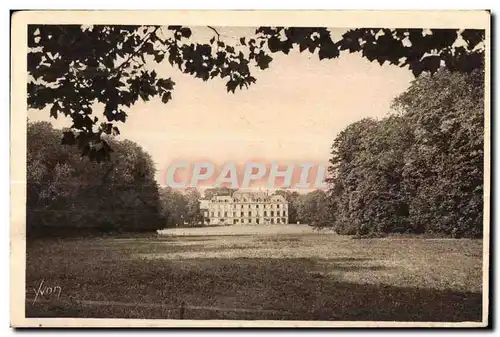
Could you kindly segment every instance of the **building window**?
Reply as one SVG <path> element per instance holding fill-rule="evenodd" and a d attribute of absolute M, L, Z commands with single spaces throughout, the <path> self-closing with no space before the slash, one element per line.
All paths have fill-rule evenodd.
<path fill-rule="evenodd" d="M 224 216 L 227 217 L 227 212 L 224 212 Z"/>
<path fill-rule="evenodd" d="M 259 205 L 257 203 L 256 208 L 259 208 Z"/>
<path fill-rule="evenodd" d="M 264 216 L 267 216 L 267 211 L 265 209 L 264 214 Z"/>
<path fill-rule="evenodd" d="M 279 224 L 281 222 L 279 217 L 278 219 L 277 217 L 277 223 Z"/>
<path fill-rule="evenodd" d="M 212 210 L 211 214 L 212 218 L 214 216 L 214 212 Z"/>
<path fill-rule="evenodd" d="M 274 216 L 274 211 L 271 211 L 271 216 Z"/>
<path fill-rule="evenodd" d="M 243 210 L 240 215 L 241 216 L 243 217 L 244 213 Z"/>
<path fill-rule="evenodd" d="M 248 216 L 252 216 L 252 212 L 250 210 L 248 213 Z"/>

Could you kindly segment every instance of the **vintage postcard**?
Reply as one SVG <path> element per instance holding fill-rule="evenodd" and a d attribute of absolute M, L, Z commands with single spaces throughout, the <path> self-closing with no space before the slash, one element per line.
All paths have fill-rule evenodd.
<path fill-rule="evenodd" d="M 490 12 L 484 11 L 21 11 L 12 14 L 11 201 L 11 326 L 16 327 L 487 327 L 489 322 L 490 122 Z"/>

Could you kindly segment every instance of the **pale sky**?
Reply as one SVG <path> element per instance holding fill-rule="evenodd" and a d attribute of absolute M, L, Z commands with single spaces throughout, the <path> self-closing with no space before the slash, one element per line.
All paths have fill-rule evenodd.
<path fill-rule="evenodd" d="M 151 154 L 158 170 L 157 178 L 161 184 L 161 174 L 172 162 L 180 160 L 191 162 L 205 160 L 221 164 L 230 161 L 241 163 L 253 160 L 284 163 L 310 161 L 320 163 L 327 163 L 333 138 L 346 126 L 365 117 L 384 117 L 389 113 L 391 101 L 408 87 L 413 76 L 409 70 L 387 65 L 381 66 L 377 63 L 372 63 L 357 54 L 343 54 L 340 58 L 319 61 L 318 56 L 307 52 L 291 51 L 289 55 L 275 54 L 269 68 L 263 71 L 255 68 L 252 74 L 258 79 L 255 84 L 234 94 L 226 92 L 225 82 L 220 80 L 204 82 L 174 70 L 166 60 L 160 66 L 155 63 L 147 66 L 155 69 L 160 76 L 169 77 L 176 83 L 171 101 L 164 105 L 159 98 L 145 103 L 140 101 L 129 110 L 126 124 L 119 123 L 121 137 L 135 141 Z M 222 35 L 221 40 L 234 43 L 237 37 L 253 35 L 254 28 L 217 28 Z M 214 34 L 209 28 L 193 28 L 193 38 L 208 41 Z M 49 120 L 48 110 L 42 111 L 29 110 L 28 114 L 29 120 Z M 58 120 L 50 119 L 56 127 L 70 126 L 61 116 Z M 333 34 L 340 34 L 342 30 L 336 30 Z M 105 119 L 100 111 L 97 115 Z"/>

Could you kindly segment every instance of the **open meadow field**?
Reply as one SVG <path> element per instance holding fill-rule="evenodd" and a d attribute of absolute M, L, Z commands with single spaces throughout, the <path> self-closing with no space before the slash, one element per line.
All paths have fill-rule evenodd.
<path fill-rule="evenodd" d="M 28 317 L 62 317 L 226 319 L 420 321 L 480 321 L 482 304 L 482 240 L 424 239 L 412 238 L 356 239 L 327 232 L 316 232 L 307 226 L 289 225 L 268 227 L 220 227 L 165 230 L 159 234 L 57 240 L 39 239 L 27 242 L 26 295 L 26 313 Z"/>

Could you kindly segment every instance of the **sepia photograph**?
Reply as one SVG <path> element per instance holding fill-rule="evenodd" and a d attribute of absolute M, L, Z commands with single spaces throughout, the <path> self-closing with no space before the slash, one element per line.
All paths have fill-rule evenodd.
<path fill-rule="evenodd" d="M 22 327 L 486 327 L 489 321 L 490 183 L 490 13 L 486 11 L 85 11 L 19 11 L 12 14 L 11 85 L 11 326 Z"/>

